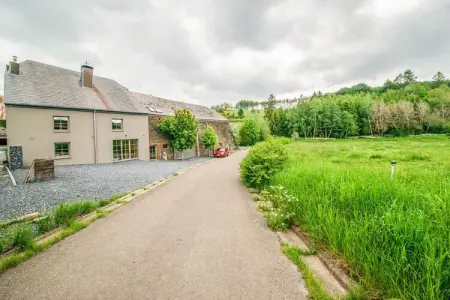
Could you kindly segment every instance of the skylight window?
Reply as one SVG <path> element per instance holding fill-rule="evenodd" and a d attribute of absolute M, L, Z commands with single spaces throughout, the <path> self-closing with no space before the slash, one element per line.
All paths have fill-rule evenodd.
<path fill-rule="evenodd" d="M 148 106 L 146 106 L 147 110 L 149 110 L 151 112 L 157 113 L 161 113 L 161 111 L 152 107 Z"/>

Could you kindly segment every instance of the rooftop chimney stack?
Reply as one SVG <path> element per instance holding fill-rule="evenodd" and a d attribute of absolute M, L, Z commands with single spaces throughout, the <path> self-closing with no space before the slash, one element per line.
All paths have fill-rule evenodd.
<path fill-rule="evenodd" d="M 85 87 L 92 88 L 93 88 L 93 67 L 86 62 L 86 63 L 81 66 L 81 85 Z"/>
<path fill-rule="evenodd" d="M 20 71 L 19 67 L 20 67 L 19 63 L 17 63 L 17 56 L 13 56 L 13 60 L 10 62 L 10 66 L 9 69 L 11 74 L 14 74 L 19 75 L 19 71 Z"/>

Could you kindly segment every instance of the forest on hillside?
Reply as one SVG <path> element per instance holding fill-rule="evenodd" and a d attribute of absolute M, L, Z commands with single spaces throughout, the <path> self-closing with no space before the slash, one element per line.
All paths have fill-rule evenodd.
<path fill-rule="evenodd" d="M 351 136 L 372 135 L 403 135 L 429 133 L 450 133 L 450 82 L 443 73 L 437 72 L 431 81 L 418 81 L 415 73 L 408 69 L 393 80 L 386 80 L 382 86 L 374 87 L 361 83 L 351 87 L 347 87 L 333 93 L 314 92 L 310 97 L 302 96 L 298 98 L 282 100 L 277 100 L 274 95 L 270 95 L 269 100 L 260 102 L 248 100 L 239 101 L 234 108 L 248 110 L 260 107 L 264 108 L 264 116 L 273 135 L 292 137 L 310 137 L 343 138 Z M 219 110 L 230 104 L 223 104 L 212 108 Z"/>

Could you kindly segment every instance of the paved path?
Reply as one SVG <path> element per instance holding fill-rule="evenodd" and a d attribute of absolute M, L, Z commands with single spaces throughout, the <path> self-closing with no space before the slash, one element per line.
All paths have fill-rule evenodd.
<path fill-rule="evenodd" d="M 0 275 L 0 299 L 65 299 L 286 299 L 306 299 L 306 288 L 296 268 L 282 255 L 276 235 L 267 228 L 264 220 L 256 210 L 248 191 L 240 184 L 238 167 L 246 152 L 238 152 L 227 158 L 217 159 L 188 171 L 162 186 L 116 211 L 30 260 Z"/>

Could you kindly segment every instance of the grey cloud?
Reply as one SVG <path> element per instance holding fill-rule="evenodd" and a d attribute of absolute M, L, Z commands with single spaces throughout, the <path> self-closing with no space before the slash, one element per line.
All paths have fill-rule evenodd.
<path fill-rule="evenodd" d="M 337 85 L 372 80 L 388 75 L 398 68 L 411 68 L 418 74 L 427 74 L 439 64 L 444 68 L 449 65 L 450 40 L 446 37 L 450 15 L 449 0 L 439 0 L 424 2 L 419 10 L 390 19 L 381 19 L 371 14 L 362 15 L 357 11 L 372 0 L 306 0 L 301 2 L 294 0 L 234 0 L 212 1 L 201 0 L 183 1 L 176 0 L 156 1 L 139 0 L 127 1 L 118 0 L 40 1 L 18 1 L 0 0 L 0 39 L 23 49 L 22 59 L 44 60 L 49 59 L 64 67 L 74 68 L 86 60 L 93 62 L 99 75 L 115 78 L 132 89 L 163 96 L 178 95 L 183 100 L 194 99 L 206 104 L 250 98 L 266 99 L 269 93 L 296 94 Z M 243 49 L 257 55 L 259 64 L 241 61 L 232 66 L 231 54 Z M 273 52 L 281 44 L 297 49 L 296 57 L 274 56 Z M 194 19 L 199 28 L 193 34 L 185 25 L 186 18 Z M 291 67 L 282 67 L 291 62 Z"/>
<path fill-rule="evenodd" d="M 346 30 L 335 38 L 337 45 L 324 55 L 313 54 L 305 61 L 298 66 L 299 70 L 323 73 L 326 81 L 336 85 L 343 84 L 357 80 L 361 81 L 377 79 L 380 75 L 389 74 L 392 70 L 409 68 L 416 70 L 418 74 L 431 72 L 430 65 L 434 67 L 439 64 L 445 69 L 445 61 L 450 49 L 450 41 L 447 37 L 448 31 L 446 24 L 450 15 L 450 4 L 445 1 L 438 1 L 433 4 L 427 4 L 419 13 L 409 14 L 399 18 L 393 23 L 372 17 L 364 16 L 356 16 L 348 22 Z M 341 47 L 345 47 L 345 51 L 341 51 Z M 351 45 L 355 46 L 353 51 Z"/>

